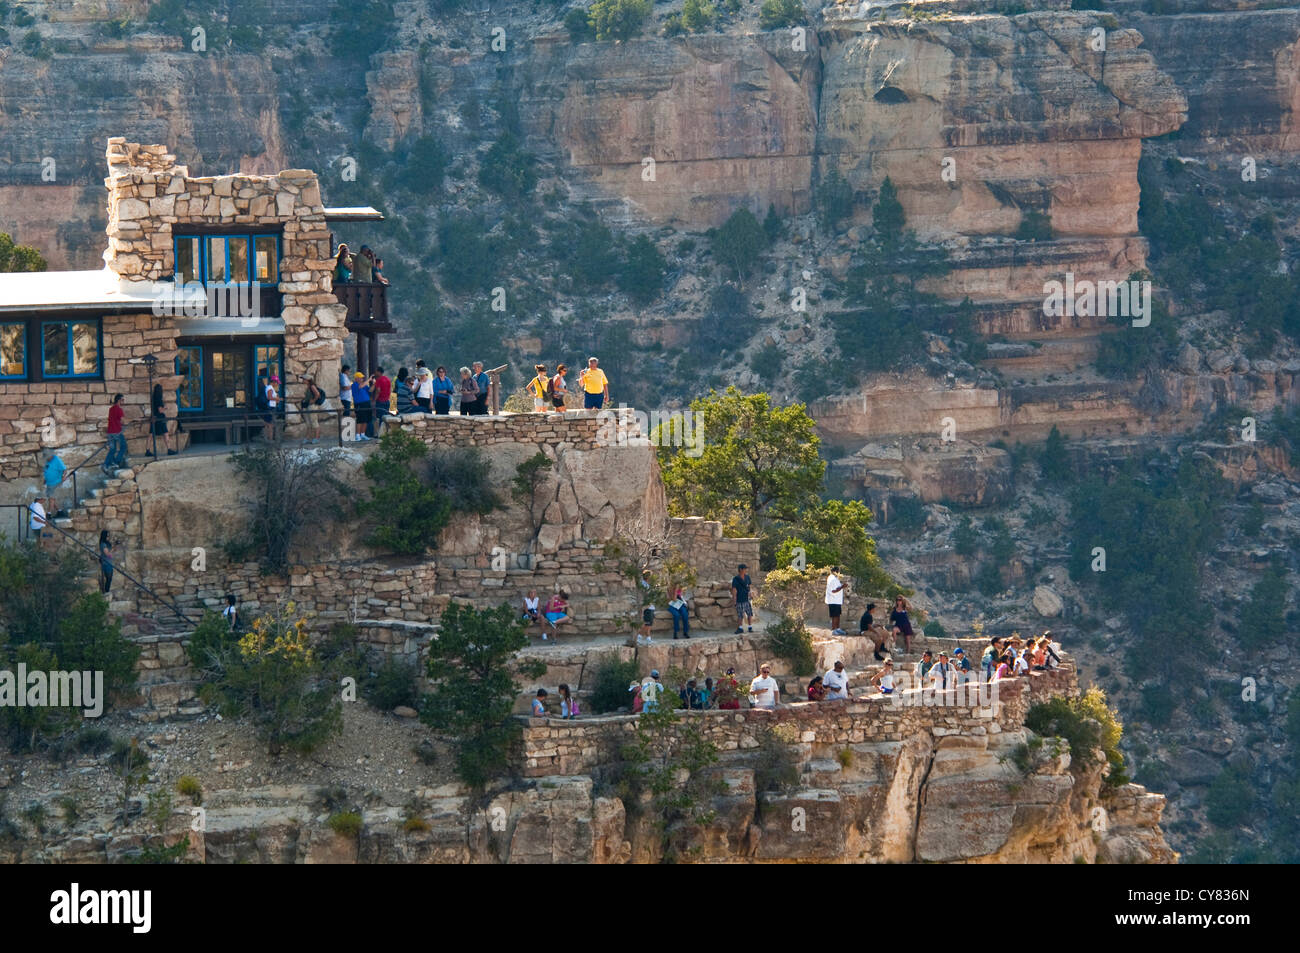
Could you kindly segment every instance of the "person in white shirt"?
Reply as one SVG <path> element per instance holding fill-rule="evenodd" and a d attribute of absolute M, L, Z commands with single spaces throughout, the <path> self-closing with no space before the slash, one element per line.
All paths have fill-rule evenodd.
<path fill-rule="evenodd" d="M 1026 656 L 1028 650 L 1024 650 L 1015 656 L 1013 668 L 1013 676 L 1020 676 L 1028 673 L 1030 668 L 1030 663 Z"/>
<path fill-rule="evenodd" d="M 30 503 L 28 508 L 30 516 L 29 525 L 30 531 L 38 540 L 43 542 L 49 535 L 47 531 L 47 513 L 41 498 L 37 498 Z"/>
<path fill-rule="evenodd" d="M 871 679 L 872 683 L 878 686 L 882 694 L 892 694 L 894 691 L 894 677 L 893 662 L 891 658 L 886 658 L 881 669 Z"/>
<path fill-rule="evenodd" d="M 827 605 L 833 634 L 838 635 L 846 634 L 840 626 L 840 619 L 842 610 L 844 594 L 844 585 L 838 576 L 839 566 L 834 566 L 828 576 L 826 586 L 825 601 Z"/>
<path fill-rule="evenodd" d="M 823 678 L 823 684 L 827 690 L 825 700 L 849 699 L 848 686 L 848 677 L 842 660 L 836 660 L 832 669 L 826 672 Z"/>
<path fill-rule="evenodd" d="M 957 679 L 956 669 L 950 663 L 946 653 L 940 653 L 937 662 L 930 668 L 927 678 L 930 686 L 941 691 L 945 691 L 955 686 Z"/>
<path fill-rule="evenodd" d="M 760 668 L 760 674 L 751 681 L 749 693 L 752 707 L 769 710 L 774 710 L 779 703 L 779 688 L 775 679 L 771 677 L 770 665 L 764 664 Z"/>

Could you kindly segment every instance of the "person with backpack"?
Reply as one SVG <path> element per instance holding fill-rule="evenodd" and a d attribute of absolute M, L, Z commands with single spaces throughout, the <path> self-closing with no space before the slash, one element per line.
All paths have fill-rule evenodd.
<path fill-rule="evenodd" d="M 544 364 L 536 364 L 535 368 L 536 376 L 530 381 L 529 388 L 533 395 L 534 413 L 545 413 L 547 409 L 548 397 L 552 392 L 551 381 Z"/>
<path fill-rule="evenodd" d="M 460 415 L 465 416 L 473 415 L 478 395 L 478 386 L 468 367 L 462 366 L 460 369 L 459 402 Z"/>
<path fill-rule="evenodd" d="M 237 600 L 235 594 L 228 594 L 226 607 L 222 611 L 221 616 L 229 627 L 230 631 L 235 632 L 239 631 L 240 622 L 237 607 Z"/>
<path fill-rule="evenodd" d="M 318 443 L 320 435 L 319 419 L 317 411 L 323 409 L 326 403 L 325 394 L 310 376 L 304 375 L 301 379 L 304 389 L 304 395 L 300 407 L 301 414 L 310 427 L 312 434 L 312 443 Z"/>

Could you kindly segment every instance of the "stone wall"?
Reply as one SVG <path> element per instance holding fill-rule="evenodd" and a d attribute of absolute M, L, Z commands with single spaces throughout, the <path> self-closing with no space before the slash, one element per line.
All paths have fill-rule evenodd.
<path fill-rule="evenodd" d="M 986 735 L 1021 729 L 1029 705 L 1056 694 L 1077 694 L 1077 676 L 1072 667 L 999 682 L 996 699 L 991 705 L 957 704 L 956 692 L 949 692 L 947 704 L 935 704 L 936 692 L 919 690 L 889 697 L 880 694 L 860 701 L 821 703 L 797 702 L 772 711 L 745 709 L 730 711 L 679 712 L 682 725 L 693 725 L 722 753 L 758 748 L 764 728 L 787 724 L 800 743 L 812 746 L 811 757 L 834 758 L 835 749 L 852 744 L 903 742 L 922 736 L 937 738 L 949 735 Z M 621 760 L 621 749 L 632 737 L 638 715 L 615 715 L 569 720 L 526 717 L 518 765 L 525 777 L 595 773 Z"/>
<path fill-rule="evenodd" d="M 139 360 L 149 353 L 160 357 L 153 380 L 163 385 L 165 394 L 173 395 L 178 381 L 171 373 L 176 333 L 172 319 L 147 313 L 132 315 L 105 315 L 102 319 L 102 347 L 103 380 L 63 380 L 32 383 L 0 383 L 0 480 L 18 480 L 38 476 L 44 464 L 42 449 L 55 448 L 71 470 L 108 441 L 105 428 L 114 393 L 124 393 L 125 429 L 131 454 L 144 454 L 147 443 L 149 405 L 149 377 L 147 367 Z"/>

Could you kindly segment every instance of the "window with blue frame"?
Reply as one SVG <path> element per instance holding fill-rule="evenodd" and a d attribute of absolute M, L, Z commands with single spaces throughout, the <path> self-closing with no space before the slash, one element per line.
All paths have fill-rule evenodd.
<path fill-rule="evenodd" d="M 279 283 L 280 236 L 275 234 L 180 234 L 175 237 L 175 280 L 185 282 L 227 282 L 240 284 L 255 281 L 264 286 L 273 286 Z"/>
<path fill-rule="evenodd" d="M 40 325 L 42 377 L 46 379 L 57 378 L 96 377 L 101 374 L 100 347 L 100 321 L 66 320 L 62 321 L 42 321 Z"/>
<path fill-rule="evenodd" d="M 26 379 L 28 375 L 27 346 L 27 323 L 0 323 L 0 380 L 19 380 Z"/>
<path fill-rule="evenodd" d="M 175 373 L 181 379 L 177 391 L 177 405 L 180 411 L 200 411 L 204 409 L 202 381 L 203 363 L 203 349 L 200 345 L 180 346 L 175 361 Z"/>
<path fill-rule="evenodd" d="M 281 345 L 259 345 L 254 347 L 255 369 L 255 374 L 265 376 L 268 380 L 272 376 L 281 377 L 282 385 L 278 390 L 283 395 L 283 349 Z"/>

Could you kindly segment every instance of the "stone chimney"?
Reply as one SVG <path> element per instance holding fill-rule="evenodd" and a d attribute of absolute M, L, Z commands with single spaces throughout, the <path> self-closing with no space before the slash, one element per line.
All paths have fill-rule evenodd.
<path fill-rule="evenodd" d="M 173 265 L 171 226 L 174 216 L 176 194 L 183 191 L 189 168 L 176 164 L 176 157 L 162 145 L 144 145 L 128 142 L 122 136 L 108 139 L 106 154 L 108 173 L 105 183 L 108 193 L 108 246 L 104 254 L 105 265 L 126 282 L 156 281 L 171 273 Z"/>

